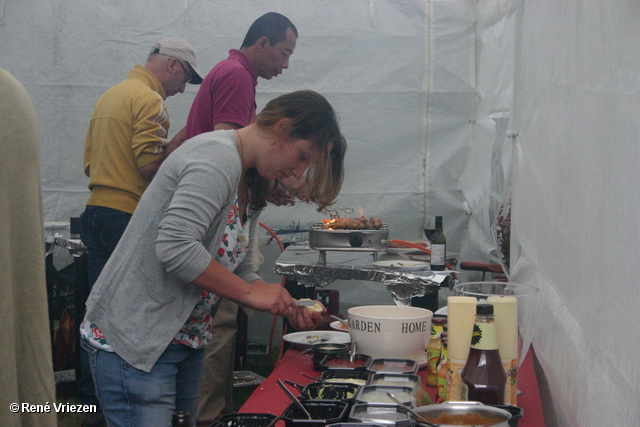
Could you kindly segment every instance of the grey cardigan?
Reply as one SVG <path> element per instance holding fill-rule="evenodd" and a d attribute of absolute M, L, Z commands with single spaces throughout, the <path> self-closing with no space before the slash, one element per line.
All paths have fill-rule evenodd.
<path fill-rule="evenodd" d="M 175 335 L 187 320 L 198 300 L 202 290 L 190 283 L 202 273 L 217 254 L 230 210 L 237 193 L 237 187 L 241 173 L 241 164 L 233 131 L 225 130 L 201 134 L 185 142 L 168 157 L 143 195 L 124 234 L 93 288 L 88 300 L 85 318 L 98 326 L 114 351 L 128 363 L 138 369 L 149 372 Z M 234 272 L 248 283 L 260 278 L 253 270 L 253 244 L 247 256 Z M 256 235 L 258 220 L 257 212 L 252 222 L 251 237 Z"/>

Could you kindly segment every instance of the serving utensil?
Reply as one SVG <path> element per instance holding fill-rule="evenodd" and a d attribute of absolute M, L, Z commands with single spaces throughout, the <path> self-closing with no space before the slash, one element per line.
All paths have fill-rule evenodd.
<path fill-rule="evenodd" d="M 351 343 L 350 354 L 349 360 L 353 364 L 356 353 L 356 343 L 354 339 Z"/>
<path fill-rule="evenodd" d="M 334 315 L 331 315 L 329 316 L 335 319 L 344 324 L 347 324 L 348 323 L 347 319 L 343 319 Z"/>
<path fill-rule="evenodd" d="M 331 339 L 332 335 L 328 332 L 324 334 L 320 338 L 310 341 L 309 340 L 309 344 L 314 344 L 318 343 L 325 342 Z M 304 350 L 303 350 L 301 354 L 305 354 L 312 350 L 313 348 L 314 347 L 310 347 Z"/>
<path fill-rule="evenodd" d="M 309 344 L 314 344 L 329 341 L 332 337 L 331 333 L 327 332 L 326 332 L 319 338 L 309 341 Z M 313 349 L 313 347 L 306 348 L 308 349 L 303 350 L 301 354 L 305 354 L 307 353 Z"/>
<path fill-rule="evenodd" d="M 299 306 L 307 307 L 312 306 L 316 304 L 316 301 L 312 300 L 308 299 L 310 300 L 296 300 L 296 305 Z"/>
<path fill-rule="evenodd" d="M 302 385 L 287 379 L 285 379 L 284 382 L 290 385 L 295 387 L 302 392 L 304 390 L 304 386 Z"/>
<path fill-rule="evenodd" d="M 411 414 L 417 418 L 421 420 L 422 423 L 428 426 L 433 427 L 439 427 L 439 425 L 434 424 L 430 422 L 420 415 L 415 412 L 410 408 L 405 405 L 390 392 L 387 392 L 388 397 L 390 397 L 393 401 L 406 410 Z"/>
<path fill-rule="evenodd" d="M 312 417 L 306 409 L 302 404 L 284 384 L 280 379 L 277 379 L 277 383 L 294 404 L 306 415 L 308 419 L 312 419 Z"/>
<path fill-rule="evenodd" d="M 301 375 L 318 382 L 324 382 L 326 381 L 320 378 L 314 377 L 307 374 L 300 372 Z"/>

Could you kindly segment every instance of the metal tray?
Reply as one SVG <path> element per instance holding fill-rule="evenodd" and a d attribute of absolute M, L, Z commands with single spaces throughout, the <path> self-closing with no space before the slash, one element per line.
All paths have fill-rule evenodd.
<path fill-rule="evenodd" d="M 234 371 L 234 387 L 252 386 L 257 385 L 263 382 L 265 378 L 251 371 L 241 370 L 243 371 Z"/>

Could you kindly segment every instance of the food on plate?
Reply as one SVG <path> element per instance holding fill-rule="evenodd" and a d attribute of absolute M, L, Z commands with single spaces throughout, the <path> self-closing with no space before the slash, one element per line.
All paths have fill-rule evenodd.
<path fill-rule="evenodd" d="M 309 306 L 305 306 L 306 309 L 310 312 L 322 312 L 323 310 L 322 306 L 317 302 L 314 304 Z M 311 299 L 309 298 L 303 298 L 298 301 L 311 301 Z"/>
<path fill-rule="evenodd" d="M 346 322 L 340 321 L 334 321 L 329 325 L 335 329 L 343 331 L 348 331 L 349 329 L 348 325 Z"/>
<path fill-rule="evenodd" d="M 326 228 L 331 229 L 344 229 L 348 230 L 369 229 L 380 229 L 382 226 L 382 220 L 372 217 L 368 219 L 363 215 L 359 218 L 344 218 L 338 217 L 328 220 L 323 221 Z"/>

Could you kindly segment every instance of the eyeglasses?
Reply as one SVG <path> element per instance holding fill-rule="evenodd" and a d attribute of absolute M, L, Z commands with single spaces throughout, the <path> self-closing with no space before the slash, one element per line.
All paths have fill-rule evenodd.
<path fill-rule="evenodd" d="M 187 83 L 192 79 L 191 72 L 190 74 L 184 65 L 183 65 L 181 61 L 176 59 L 183 71 L 185 76 L 187 77 L 185 83 Z"/>

